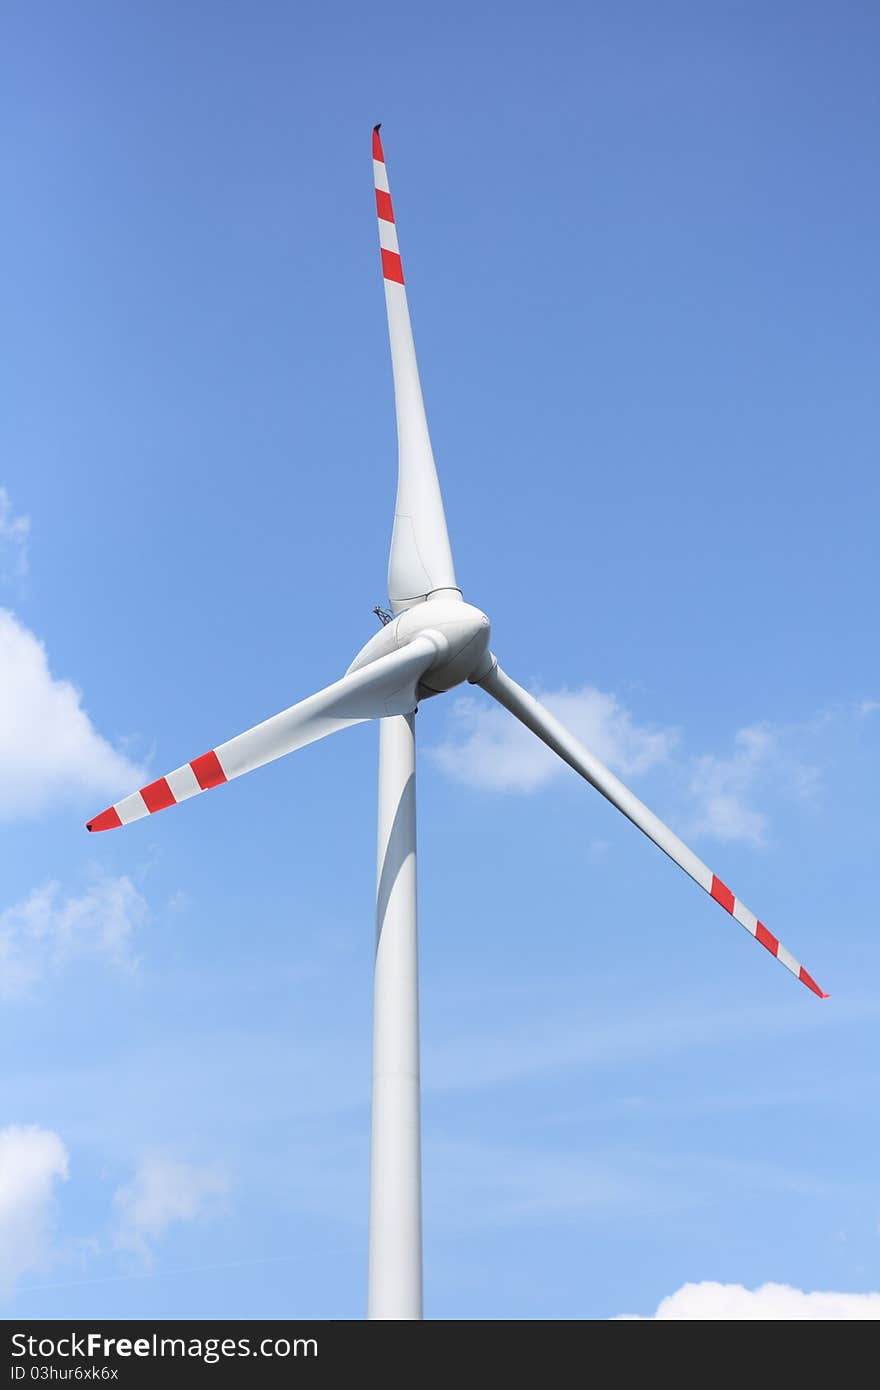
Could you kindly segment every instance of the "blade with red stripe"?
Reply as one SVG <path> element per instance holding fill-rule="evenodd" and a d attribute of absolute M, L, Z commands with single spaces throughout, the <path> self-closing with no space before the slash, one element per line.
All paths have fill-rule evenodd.
<path fill-rule="evenodd" d="M 120 827 L 224 783 L 336 731 L 367 720 L 411 712 L 417 706 L 417 689 L 420 678 L 437 657 L 439 639 L 422 635 L 405 646 L 349 673 L 337 682 L 131 794 L 87 822 L 87 830 L 94 832 Z"/>
<path fill-rule="evenodd" d="M 820 998 L 828 997 L 788 950 L 696 855 L 597 758 L 530 694 L 503 672 L 494 659 L 492 669 L 477 682 L 593 786 L 663 851 L 797 978 Z"/>
<path fill-rule="evenodd" d="M 394 211 L 379 126 L 373 132 L 374 183 L 393 372 L 398 436 L 398 486 L 388 574 L 389 597 L 393 611 L 399 612 L 438 590 L 458 591 L 440 487 L 429 434 L 418 369 Z"/>

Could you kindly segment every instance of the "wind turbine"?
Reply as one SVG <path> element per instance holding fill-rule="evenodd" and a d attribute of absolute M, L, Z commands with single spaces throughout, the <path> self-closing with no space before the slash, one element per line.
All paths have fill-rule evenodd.
<path fill-rule="evenodd" d="M 122 799 L 86 824 L 91 832 L 120 827 L 217 786 L 343 728 L 369 720 L 379 720 L 379 787 L 373 1054 L 368 1316 L 377 1320 L 422 1318 L 421 1178 L 416 866 L 415 715 L 419 702 L 466 682 L 478 685 L 532 731 L 644 833 L 797 978 L 822 999 L 827 997 L 800 963 L 707 866 L 540 703 L 503 671 L 490 648 L 490 622 L 484 612 L 464 601 L 456 576 L 421 390 L 396 227 L 379 128 L 374 127 L 372 143 L 375 191 L 395 394 L 399 451 L 398 484 L 388 572 L 391 616 L 378 611 L 383 623 L 336 682 Z"/>

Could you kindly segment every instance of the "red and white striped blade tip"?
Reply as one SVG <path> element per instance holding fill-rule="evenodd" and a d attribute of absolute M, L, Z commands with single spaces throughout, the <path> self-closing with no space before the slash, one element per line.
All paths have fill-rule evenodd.
<path fill-rule="evenodd" d="M 97 832 L 111 829 L 121 827 L 122 823 L 114 807 L 110 807 L 86 823 L 86 829 L 90 832 Z"/>
<path fill-rule="evenodd" d="M 806 970 L 768 929 L 757 919 L 719 878 L 713 874 L 709 891 L 712 898 L 739 922 L 743 926 L 777 959 L 806 986 L 820 998 L 826 999 L 830 996 L 820 988 Z"/>
<path fill-rule="evenodd" d="M 378 125 L 373 128 L 372 139 L 372 151 L 376 204 L 378 223 L 381 261 L 384 280 L 401 286 L 405 284 L 392 202 Z"/>
<path fill-rule="evenodd" d="M 197 793 L 225 783 L 229 779 L 215 750 L 210 751 L 142 788 L 137 792 L 110 807 L 86 823 L 87 831 L 98 832 L 117 828 L 179 802 Z"/>

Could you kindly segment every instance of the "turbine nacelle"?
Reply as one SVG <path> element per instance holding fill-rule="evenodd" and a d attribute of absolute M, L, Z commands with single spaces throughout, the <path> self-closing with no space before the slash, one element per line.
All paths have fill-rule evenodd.
<path fill-rule="evenodd" d="M 403 648 L 423 636 L 434 642 L 438 657 L 423 674 L 418 689 L 422 698 L 445 691 L 465 681 L 481 679 L 491 668 L 489 653 L 490 621 L 482 611 L 463 601 L 457 591 L 446 590 L 403 611 L 370 639 L 356 656 L 346 674 L 357 671 L 377 660 Z"/>

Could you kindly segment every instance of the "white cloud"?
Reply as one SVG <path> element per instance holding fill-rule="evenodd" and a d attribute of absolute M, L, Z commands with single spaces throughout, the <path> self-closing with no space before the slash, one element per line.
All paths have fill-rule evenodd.
<path fill-rule="evenodd" d="M 860 717 L 864 718 L 880 710 L 880 701 L 872 699 L 863 699 L 858 706 L 858 713 Z"/>
<path fill-rule="evenodd" d="M 740 1284 L 725 1284 L 708 1282 L 686 1284 L 672 1295 L 662 1300 L 652 1318 L 660 1320 L 880 1320 L 880 1293 L 805 1292 L 788 1285 L 767 1283 L 751 1291 Z"/>
<path fill-rule="evenodd" d="M 105 802 L 136 788 L 146 779 L 142 770 L 113 748 L 94 728 L 72 683 L 52 676 L 44 646 L 9 610 L 0 609 L 0 744 L 0 820 L 12 820 L 32 816 L 56 804 L 87 793 Z"/>
<path fill-rule="evenodd" d="M 30 519 L 26 516 L 13 516 L 11 499 L 6 489 L 0 486 L 0 553 L 4 558 L 3 571 L 16 577 L 22 577 L 27 573 L 28 563 L 28 553 L 27 548 L 30 529 Z"/>
<path fill-rule="evenodd" d="M 121 968 L 131 969 L 135 962 L 132 947 L 132 936 L 148 915 L 147 902 L 127 876 L 98 878 L 82 894 L 63 896 L 58 883 L 48 883 L 34 890 L 24 899 L 0 912 L 0 997 L 11 998 L 26 994 L 35 984 L 73 959 L 85 956 L 100 957 Z"/>
<path fill-rule="evenodd" d="M 679 735 L 673 728 L 639 724 L 615 695 L 589 687 L 571 691 L 539 692 L 540 701 L 596 755 L 626 779 L 634 778 L 660 764 L 667 768 L 667 799 L 677 803 L 686 836 L 763 844 L 768 816 L 758 807 L 781 794 L 805 801 L 812 797 L 818 784 L 818 770 L 800 756 L 800 750 L 828 724 L 830 716 L 802 726 L 756 724 L 737 731 L 730 754 L 673 758 Z M 566 765 L 505 709 L 473 696 L 463 696 L 453 703 L 447 738 L 428 752 L 445 773 L 470 785 L 493 791 L 533 792 L 561 773 Z M 871 701 L 864 701 L 859 712 L 870 712 Z M 601 857 L 602 847 L 596 847 L 595 858 Z"/>
<path fill-rule="evenodd" d="M 757 779 L 773 753 L 774 739 L 768 727 L 756 727 L 739 730 L 734 739 L 735 751 L 728 757 L 706 755 L 696 759 L 689 788 L 695 807 L 692 816 L 692 833 L 703 833 L 725 841 L 742 840 L 756 845 L 763 842 L 767 817 L 750 804 Z"/>
<path fill-rule="evenodd" d="M 11 1125 L 0 1130 L 0 1292 L 10 1293 L 22 1273 L 45 1266 L 49 1258 L 54 1190 L 56 1183 L 68 1177 L 68 1156 L 64 1144 L 56 1133 L 45 1129 Z"/>
<path fill-rule="evenodd" d="M 429 750 L 433 759 L 449 775 L 468 784 L 495 790 L 534 791 L 562 772 L 566 765 L 532 733 L 500 706 L 468 695 L 454 701 L 451 714 L 451 733 L 445 742 Z M 614 696 L 587 685 L 579 689 L 537 692 L 539 700 L 599 757 L 616 771 L 626 775 L 637 775 L 668 759 L 678 739 L 676 730 L 639 725 Z"/>
<path fill-rule="evenodd" d="M 172 1225 L 207 1218 L 221 1205 L 230 1185 L 227 1176 L 217 1167 L 197 1166 L 154 1154 L 142 1160 L 131 1182 L 117 1191 L 114 1197 L 116 1216 L 115 1241 L 120 1249 L 131 1251 L 147 1261 L 151 1258 L 153 1244 L 163 1236 Z"/>
<path fill-rule="evenodd" d="M 696 835 L 706 835 L 724 841 L 744 841 L 758 846 L 764 842 L 768 817 L 753 804 L 759 796 L 767 796 L 770 783 L 773 790 L 805 801 L 815 793 L 819 771 L 792 751 L 807 731 L 801 728 L 773 726 L 765 723 L 740 729 L 734 736 L 734 751 L 727 757 L 708 755 L 697 758 L 692 766 L 689 788 L 691 811 L 689 833 Z"/>

